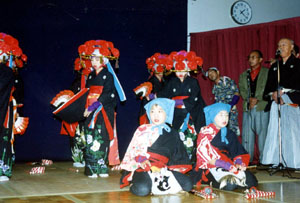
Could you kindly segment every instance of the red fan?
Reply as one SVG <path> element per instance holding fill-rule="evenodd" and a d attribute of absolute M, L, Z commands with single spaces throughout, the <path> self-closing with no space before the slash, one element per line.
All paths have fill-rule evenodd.
<path fill-rule="evenodd" d="M 14 128 L 13 130 L 14 134 L 18 134 L 23 135 L 25 132 L 28 126 L 29 122 L 29 118 L 27 117 L 18 117 L 14 124 Z"/>
<path fill-rule="evenodd" d="M 70 90 L 64 90 L 60 92 L 51 100 L 53 101 L 49 102 L 54 106 L 56 107 L 60 106 L 60 105 L 65 103 L 71 99 L 74 95 L 74 93 Z"/>
<path fill-rule="evenodd" d="M 133 90 L 135 93 L 138 99 L 139 98 L 141 99 L 147 96 L 151 93 L 152 89 L 152 83 L 150 82 L 144 82 Z"/>

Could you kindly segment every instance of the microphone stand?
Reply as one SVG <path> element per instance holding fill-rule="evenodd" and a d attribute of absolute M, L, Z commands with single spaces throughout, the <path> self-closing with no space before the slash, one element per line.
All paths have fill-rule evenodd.
<path fill-rule="evenodd" d="M 277 97 L 278 115 L 278 131 L 279 149 L 279 164 L 274 168 L 272 168 L 272 171 L 268 174 L 271 176 L 280 171 L 282 171 L 284 177 L 284 171 L 286 170 L 289 175 L 291 175 L 290 174 L 287 168 L 283 165 L 282 144 L 281 126 L 281 102 L 280 89 L 281 91 L 280 84 L 280 69 L 279 60 L 277 59 L 276 58 L 277 62 L 277 74 L 278 78 Z"/>

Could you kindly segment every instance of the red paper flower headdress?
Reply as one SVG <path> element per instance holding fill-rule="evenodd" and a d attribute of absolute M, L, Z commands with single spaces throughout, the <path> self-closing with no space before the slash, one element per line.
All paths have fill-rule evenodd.
<path fill-rule="evenodd" d="M 82 69 L 82 68 L 86 68 L 90 69 L 91 65 L 90 59 L 96 49 L 98 49 L 100 54 L 101 54 L 101 57 L 104 57 L 110 60 L 114 60 L 118 61 L 120 54 L 119 49 L 115 48 L 113 43 L 109 41 L 101 40 L 91 40 L 87 41 L 78 47 L 79 58 L 76 59 L 74 69 L 78 71 Z"/>
<path fill-rule="evenodd" d="M 184 50 L 177 52 L 171 52 L 169 55 L 173 63 L 172 69 L 170 69 L 170 71 L 175 72 L 185 72 L 192 71 L 196 72 L 198 71 L 198 67 L 202 67 L 203 63 L 203 59 L 200 57 L 196 56 L 196 53 L 192 51 L 188 52 Z"/>
<path fill-rule="evenodd" d="M 151 74 L 156 73 L 162 73 L 172 68 L 172 61 L 167 54 L 165 54 L 155 53 L 155 54 L 148 58 L 146 60 L 147 67 L 149 71 Z"/>
<path fill-rule="evenodd" d="M 27 57 L 24 53 L 23 55 L 22 49 L 19 47 L 19 43 L 18 40 L 13 37 L 9 35 L 4 33 L 0 33 L 0 60 L 8 66 L 12 68 L 15 67 L 22 68 L 24 64 L 22 63 L 27 62 Z"/>

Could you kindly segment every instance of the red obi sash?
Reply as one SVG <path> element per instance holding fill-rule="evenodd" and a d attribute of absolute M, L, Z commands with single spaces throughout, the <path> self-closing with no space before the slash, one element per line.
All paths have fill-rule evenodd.
<path fill-rule="evenodd" d="M 95 101 L 96 102 L 102 93 L 103 89 L 103 86 L 90 86 L 89 91 L 88 97 L 87 100 L 87 107 L 92 105 Z"/>

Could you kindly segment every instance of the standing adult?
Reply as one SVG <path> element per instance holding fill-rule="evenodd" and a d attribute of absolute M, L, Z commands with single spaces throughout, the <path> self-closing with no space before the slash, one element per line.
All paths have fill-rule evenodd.
<path fill-rule="evenodd" d="M 240 131 L 238 123 L 238 111 L 236 105 L 239 100 L 239 91 L 237 86 L 234 80 L 226 76 L 221 76 L 219 71 L 217 67 L 212 67 L 208 69 L 207 74 L 208 77 L 214 84 L 212 91 L 213 94 L 215 98 L 215 102 L 218 103 L 222 103 L 229 104 L 231 105 L 231 109 L 229 117 L 229 121 L 228 128 L 230 129 L 238 136 L 240 135 Z"/>
<path fill-rule="evenodd" d="M 13 147 L 14 135 L 15 133 L 19 133 L 15 128 L 15 122 L 18 118 L 17 107 L 17 103 L 13 96 L 15 88 L 15 78 L 13 70 L 14 68 L 23 67 L 23 61 L 25 62 L 27 59 L 26 55 L 24 55 L 19 47 L 18 40 L 9 35 L 4 33 L 0 33 L 0 181 L 8 181 L 12 174 L 12 168 L 14 161 L 14 151 Z"/>
<path fill-rule="evenodd" d="M 176 77 L 169 78 L 161 91 L 157 93 L 157 97 L 162 97 L 169 98 L 175 100 L 175 105 L 174 118 L 172 123 L 172 127 L 180 132 L 180 137 L 183 142 L 188 154 L 191 161 L 194 162 L 196 159 L 195 155 L 196 143 L 197 135 L 201 127 L 205 125 L 205 119 L 203 109 L 205 107 L 205 103 L 201 95 L 200 87 L 198 81 L 190 75 L 190 72 L 197 71 L 198 66 L 202 66 L 202 58 L 198 57 L 194 52 L 178 51 L 180 52 L 173 52 L 168 56 L 173 60 L 173 65 L 169 71 L 175 72 Z"/>
<path fill-rule="evenodd" d="M 265 112 L 264 110 L 267 104 L 267 103 L 263 98 L 263 94 L 265 87 L 268 75 L 268 68 L 262 66 L 263 56 L 260 50 L 254 50 L 250 52 L 248 58 L 248 62 L 250 67 L 240 75 L 239 80 L 239 86 L 240 94 L 243 99 L 243 117 L 242 144 L 247 151 L 250 155 L 250 162 L 254 161 L 253 160 L 254 154 L 254 147 L 256 136 L 257 134 L 258 145 L 258 149 L 260 154 L 259 159 L 260 161 L 262 158 L 264 145 L 267 133 L 267 129 L 269 117 L 269 112 Z"/>
<path fill-rule="evenodd" d="M 300 128 L 299 124 L 300 122 L 300 112 L 299 108 L 300 102 L 300 82 L 299 78 L 300 72 L 300 60 L 295 57 L 292 53 L 294 46 L 293 40 L 286 38 L 279 39 L 277 53 L 279 53 L 280 57 L 277 62 L 273 64 L 269 70 L 268 77 L 264 93 L 264 97 L 270 102 L 271 106 L 269 125 L 263 153 L 262 162 L 264 164 L 272 164 L 276 165 L 280 163 L 287 167 L 296 168 L 300 168 L 300 155 L 299 157 L 300 149 L 299 147 L 300 143 L 300 138 L 299 134 Z M 281 142 L 281 153 L 279 148 Z M 278 115 L 280 115 L 280 119 L 278 119 Z"/>
<path fill-rule="evenodd" d="M 149 71 L 150 75 L 147 81 L 151 83 L 152 85 L 152 89 L 151 94 L 155 94 L 161 90 L 164 84 L 164 79 L 165 65 L 167 60 L 167 56 L 159 53 L 155 53 L 154 55 L 148 58 L 147 58 L 146 62 L 148 71 Z M 139 116 L 139 123 L 140 125 L 149 123 L 144 107 L 149 101 L 146 97 L 142 97 L 144 98 L 141 98 L 141 106 Z"/>
<path fill-rule="evenodd" d="M 119 51 L 114 47 L 112 43 L 102 40 L 92 40 L 86 42 L 81 48 L 83 57 L 88 57 L 91 61 L 92 68 L 94 69 L 89 75 L 86 82 L 86 86 L 89 90 L 84 116 L 86 117 L 84 124 L 84 130 L 86 145 L 84 152 L 85 166 L 85 175 L 86 175 L 92 178 L 103 177 L 108 177 L 108 164 L 113 165 L 119 164 L 119 157 L 117 145 L 117 140 L 115 126 L 115 109 L 117 104 L 118 94 L 121 101 L 125 101 L 126 99 L 122 88 L 110 64 L 109 59 L 117 59 L 119 56 Z"/>

